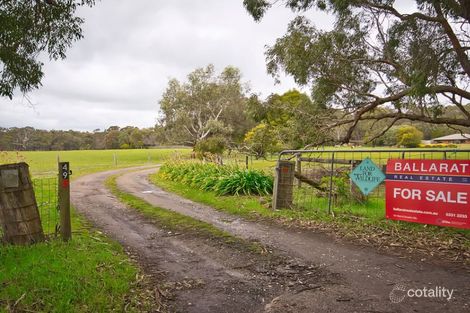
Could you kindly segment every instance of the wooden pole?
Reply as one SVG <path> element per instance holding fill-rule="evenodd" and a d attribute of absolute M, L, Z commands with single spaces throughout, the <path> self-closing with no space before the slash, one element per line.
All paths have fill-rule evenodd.
<path fill-rule="evenodd" d="M 60 232 L 63 240 L 68 242 L 71 238 L 71 226 L 70 203 L 70 173 L 69 162 L 59 162 L 59 169 L 58 192 L 58 198 L 60 217 Z"/>

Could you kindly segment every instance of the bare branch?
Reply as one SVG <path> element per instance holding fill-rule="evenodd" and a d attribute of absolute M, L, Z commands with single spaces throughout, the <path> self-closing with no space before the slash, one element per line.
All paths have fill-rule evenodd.
<path fill-rule="evenodd" d="M 453 94 L 459 95 L 463 98 L 470 100 L 470 92 L 467 91 L 454 86 L 442 85 L 438 85 L 430 87 L 429 88 L 432 92 L 442 94 L 446 92 Z"/>
<path fill-rule="evenodd" d="M 369 1 L 365 1 L 364 0 L 363 5 L 373 8 L 379 9 L 389 13 L 401 19 L 402 20 L 409 20 L 413 19 L 418 18 L 425 21 L 441 23 L 442 22 L 441 18 L 432 16 L 426 15 L 420 12 L 416 12 L 409 14 L 403 14 L 396 10 L 393 6 L 382 4 L 374 3 Z"/>
<path fill-rule="evenodd" d="M 363 116 L 366 113 L 371 111 L 380 105 L 386 103 L 395 101 L 400 99 L 404 97 L 410 93 L 410 89 L 405 89 L 398 93 L 397 94 L 382 98 L 379 98 L 372 102 L 364 106 L 359 110 L 355 113 L 355 117 L 348 123 L 342 123 L 347 124 L 352 123 L 352 126 L 349 128 L 347 133 L 342 142 L 347 142 L 351 139 L 353 132 L 359 121 L 365 119 Z M 394 116 L 390 116 L 393 118 Z M 339 125 L 334 125 L 337 126 Z"/>
<path fill-rule="evenodd" d="M 468 112 L 462 104 L 461 102 L 457 101 L 454 94 L 451 96 L 448 95 L 444 93 L 443 95 L 447 98 L 458 107 L 460 111 L 470 119 L 470 112 Z"/>
<path fill-rule="evenodd" d="M 378 134 L 374 136 L 370 139 L 365 142 L 365 143 L 369 143 L 378 138 L 382 136 L 400 119 L 399 117 L 395 117 L 389 125 L 382 131 Z"/>

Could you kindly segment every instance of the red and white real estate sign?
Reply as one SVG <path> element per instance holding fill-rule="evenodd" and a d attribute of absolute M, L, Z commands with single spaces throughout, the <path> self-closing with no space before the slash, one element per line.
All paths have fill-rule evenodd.
<path fill-rule="evenodd" d="M 386 173 L 386 218 L 390 219 L 452 227 L 470 229 L 470 160 L 438 160 L 390 159 L 387 164 Z"/>

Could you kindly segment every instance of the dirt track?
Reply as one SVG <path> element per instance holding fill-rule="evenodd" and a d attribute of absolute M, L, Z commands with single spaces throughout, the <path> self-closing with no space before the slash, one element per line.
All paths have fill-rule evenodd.
<path fill-rule="evenodd" d="M 281 312 L 468 312 L 470 308 L 470 275 L 468 269 L 446 267 L 411 261 L 395 256 L 378 253 L 374 249 L 335 241 L 323 234 L 315 232 L 281 228 L 277 226 L 251 222 L 229 215 L 165 192 L 148 183 L 147 175 L 156 169 L 143 169 L 139 172 L 127 172 L 117 180 L 119 188 L 142 198 L 156 206 L 176 211 L 210 223 L 239 237 L 256 241 L 273 248 L 274 254 L 268 257 L 233 249 L 208 240 L 182 234 L 172 236 L 118 202 L 102 185 L 108 175 L 126 172 L 122 170 L 94 174 L 83 177 L 73 183 L 72 201 L 77 209 L 88 217 L 95 225 L 120 242 L 134 254 L 147 272 L 178 286 L 173 306 L 175 310 L 185 312 L 254 312 L 258 311 Z M 402 302 L 395 304 L 390 301 L 389 294 L 397 283 L 404 283 L 407 288 L 430 288 L 443 287 L 454 290 L 452 298 L 448 301 L 441 298 L 405 298 Z M 395 295 L 402 296 L 403 291 L 395 291 Z"/>

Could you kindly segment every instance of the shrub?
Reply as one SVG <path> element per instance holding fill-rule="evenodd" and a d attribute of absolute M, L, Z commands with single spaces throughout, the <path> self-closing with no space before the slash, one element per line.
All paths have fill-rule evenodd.
<path fill-rule="evenodd" d="M 226 148 L 226 141 L 223 137 L 215 136 L 216 137 L 211 137 L 201 140 L 195 144 L 194 150 L 201 156 L 205 156 L 203 155 L 207 153 L 218 155 L 222 154 Z"/>
<path fill-rule="evenodd" d="M 419 146 L 423 137 L 423 133 L 416 128 L 416 127 L 409 125 L 404 125 L 399 127 L 396 134 L 397 138 L 397 143 L 399 146 L 403 146 L 409 148 L 414 148 Z"/>
<path fill-rule="evenodd" d="M 162 166 L 159 173 L 164 179 L 182 183 L 186 185 L 206 191 L 213 191 L 220 195 L 267 195 L 272 194 L 273 184 L 273 178 L 261 171 L 241 169 L 237 167 L 229 166 L 222 166 L 211 163 L 181 162 L 175 162 L 173 163 L 167 163 Z"/>
<path fill-rule="evenodd" d="M 227 176 L 220 178 L 214 188 L 217 193 L 221 195 L 237 195 L 241 194 L 250 195 L 248 194 L 265 195 L 272 194 L 273 185 L 273 181 L 272 177 L 268 176 L 263 173 L 258 171 L 237 169 Z"/>
<path fill-rule="evenodd" d="M 282 150 L 281 146 L 278 139 L 278 135 L 274 129 L 268 125 L 264 123 L 260 123 L 245 134 L 244 142 L 257 159 L 260 158 L 265 158 L 266 154 Z"/>

